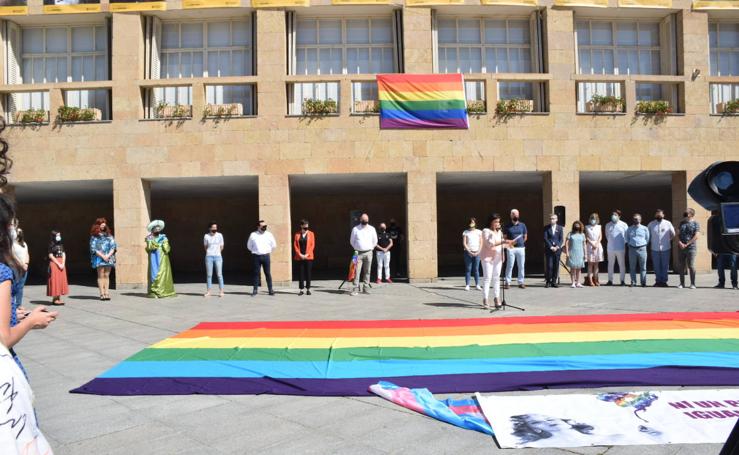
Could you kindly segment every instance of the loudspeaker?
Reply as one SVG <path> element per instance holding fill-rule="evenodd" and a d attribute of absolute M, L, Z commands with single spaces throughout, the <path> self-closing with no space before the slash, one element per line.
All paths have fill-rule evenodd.
<path fill-rule="evenodd" d="M 558 219 L 558 224 L 562 226 L 566 226 L 566 210 L 565 206 L 558 205 L 560 206 L 554 206 L 554 213 L 557 215 Z"/>

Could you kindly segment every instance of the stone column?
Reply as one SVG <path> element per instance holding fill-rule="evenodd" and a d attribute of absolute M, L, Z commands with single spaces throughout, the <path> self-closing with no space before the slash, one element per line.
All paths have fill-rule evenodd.
<path fill-rule="evenodd" d="M 683 58 L 678 63 L 678 67 L 682 66 L 685 76 L 691 76 L 694 70 L 700 70 L 700 75 L 694 80 L 688 77 L 685 83 L 684 96 L 685 112 L 689 114 L 708 114 L 711 106 L 706 102 L 709 98 L 709 85 L 706 78 L 709 74 L 708 60 L 706 54 L 709 47 L 708 38 L 708 18 L 706 12 L 694 11 L 687 9 L 678 13 L 678 25 L 682 30 L 682 38 L 678 45 L 684 51 L 677 54 Z"/>
<path fill-rule="evenodd" d="M 437 225 L 436 176 L 434 172 L 411 171 L 407 175 L 407 244 L 408 274 L 410 282 L 427 282 L 434 281 L 438 275 L 437 256 Z"/>
<path fill-rule="evenodd" d="M 258 113 L 260 117 L 269 116 L 285 117 L 287 105 L 285 79 L 287 70 L 286 63 L 286 37 L 285 12 L 277 10 L 256 10 L 256 21 L 257 35 L 256 39 L 257 65 L 256 70 L 259 78 L 258 91 Z"/>
<path fill-rule="evenodd" d="M 579 219 L 580 213 L 579 172 L 575 171 L 552 171 L 544 174 L 542 183 L 543 205 L 544 218 L 545 224 L 549 224 L 549 215 L 554 212 L 554 206 L 564 206 L 566 210 L 564 224 L 560 218 L 559 223 L 564 225 L 564 232 L 565 238 L 571 227 L 574 220 Z M 561 266 L 560 277 L 564 280 L 570 280 L 565 269 Z"/>
<path fill-rule="evenodd" d="M 431 8 L 419 7 L 407 7 L 403 9 L 403 23 L 404 65 L 406 73 L 432 73 L 433 69 L 433 57 L 432 36 Z"/>
<path fill-rule="evenodd" d="M 148 259 L 145 250 L 144 239 L 146 235 L 146 227 L 150 221 L 150 190 L 149 183 L 138 178 L 116 178 L 113 182 L 114 220 L 115 237 L 118 247 L 116 270 L 116 287 L 121 288 L 142 288 L 147 286 Z"/>
<path fill-rule="evenodd" d="M 549 81 L 550 114 L 556 116 L 556 121 L 566 121 L 571 123 L 572 115 L 576 109 L 576 94 L 575 83 L 572 79 L 572 75 L 576 72 L 575 64 L 574 39 L 574 28 L 573 11 L 569 10 L 547 8 L 545 12 L 545 33 L 547 46 L 545 50 L 545 57 L 547 68 L 553 79 Z"/>
<path fill-rule="evenodd" d="M 289 186 L 288 175 L 284 174 L 259 175 L 259 217 L 265 221 L 276 240 L 278 246 L 271 255 L 271 271 L 275 286 L 289 286 L 292 280 L 291 229 Z"/>
<path fill-rule="evenodd" d="M 142 15 L 125 13 L 112 13 L 112 70 L 111 79 L 113 83 L 112 96 L 112 118 L 117 121 L 122 120 L 138 121 L 138 119 L 143 118 L 143 107 L 140 88 L 136 85 L 136 81 L 144 78 L 144 37 L 142 31 Z"/>

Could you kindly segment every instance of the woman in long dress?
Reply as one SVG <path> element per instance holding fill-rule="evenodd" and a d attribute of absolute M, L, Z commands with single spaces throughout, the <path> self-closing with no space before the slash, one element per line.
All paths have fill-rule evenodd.
<path fill-rule="evenodd" d="M 60 297 L 69 294 L 66 266 L 66 255 L 62 239 L 61 232 L 55 230 L 51 232 L 51 237 L 48 249 L 49 267 L 49 272 L 47 286 L 47 296 L 52 297 L 52 305 L 65 305 Z"/>
<path fill-rule="evenodd" d="M 585 227 L 586 245 L 585 257 L 588 269 L 587 270 L 586 285 L 591 286 L 600 286 L 598 275 L 599 263 L 604 261 L 602 241 L 602 229 L 600 223 L 599 217 L 597 213 L 592 213 L 589 218 L 589 224 Z"/>
<path fill-rule="evenodd" d="M 505 256 L 503 252 L 503 246 L 509 246 L 513 243 L 504 239 L 501 227 L 501 217 L 496 213 L 491 216 L 489 220 L 488 225 L 482 232 L 482 247 L 480 251 L 480 255 L 483 271 L 483 308 L 490 309 L 488 302 L 490 284 L 493 283 L 494 299 L 494 305 L 496 309 L 501 308 L 500 299 L 500 275 Z"/>
<path fill-rule="evenodd" d="M 149 255 L 149 280 L 148 293 L 149 297 L 158 298 L 171 297 L 176 296 L 173 282 L 173 278 L 169 255 L 171 248 L 168 240 L 166 236 L 162 231 L 165 225 L 162 220 L 154 220 L 146 227 L 149 234 L 146 238 L 146 251 Z"/>
<path fill-rule="evenodd" d="M 584 266 L 585 252 L 585 236 L 583 233 L 583 224 L 579 221 L 575 221 L 572 226 L 572 230 L 568 235 L 565 247 L 565 253 L 567 257 L 567 264 L 570 269 L 570 273 L 572 281 L 571 288 L 580 288 L 583 286 L 580 282 L 581 270 Z"/>

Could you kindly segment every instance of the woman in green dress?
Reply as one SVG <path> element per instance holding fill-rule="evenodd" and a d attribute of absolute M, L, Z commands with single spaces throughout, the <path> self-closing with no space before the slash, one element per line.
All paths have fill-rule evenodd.
<path fill-rule="evenodd" d="M 567 264 L 570 269 L 570 273 L 572 280 L 571 288 L 580 288 L 583 286 L 580 282 L 581 270 L 584 266 L 585 252 L 585 236 L 583 233 L 583 224 L 579 221 L 575 221 L 572 226 L 572 230 L 568 235 L 565 247 L 565 253 L 567 257 Z"/>
<path fill-rule="evenodd" d="M 146 227 L 149 234 L 146 238 L 146 251 L 149 255 L 149 280 L 148 293 L 149 297 L 157 298 L 170 297 L 176 296 L 173 282 L 173 278 L 169 255 L 171 248 L 168 240 L 166 236 L 162 231 L 165 225 L 162 220 L 154 220 Z"/>

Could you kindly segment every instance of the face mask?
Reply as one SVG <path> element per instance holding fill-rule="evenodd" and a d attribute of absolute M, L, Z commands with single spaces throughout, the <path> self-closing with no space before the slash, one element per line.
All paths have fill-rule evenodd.
<path fill-rule="evenodd" d="M 515 216 L 513 217 L 511 217 L 511 219 L 514 223 L 519 221 L 519 217 Z"/>
<path fill-rule="evenodd" d="M 211 233 L 215 233 L 217 232 L 217 228 L 211 228 L 210 231 Z"/>
<path fill-rule="evenodd" d="M 597 224 L 597 220 L 595 219 L 591 219 L 590 222 L 591 225 L 595 226 Z"/>
<path fill-rule="evenodd" d="M 662 216 L 664 215 L 657 215 L 655 216 L 656 220 L 661 221 L 662 221 L 664 217 Z"/>
<path fill-rule="evenodd" d="M 578 232 L 580 232 L 581 228 L 582 227 L 578 225 L 574 227 L 573 226 L 573 231 Z"/>
<path fill-rule="evenodd" d="M 557 220 L 550 220 L 550 225 L 554 226 L 555 225 L 557 224 Z"/>
<path fill-rule="evenodd" d="M 57 242 L 61 242 L 62 237 L 60 236 L 62 235 L 56 235 L 55 237 L 55 241 Z"/>
<path fill-rule="evenodd" d="M 640 222 L 641 220 L 637 218 L 634 218 L 633 220 L 633 224 L 637 225 L 641 223 Z"/>
<path fill-rule="evenodd" d="M 615 223 L 619 220 L 619 217 L 616 215 L 612 215 L 611 217 L 611 221 Z"/>
<path fill-rule="evenodd" d="M 302 231 L 306 231 L 310 228 L 308 226 L 305 226 L 301 227 Z"/>
<path fill-rule="evenodd" d="M 17 232 L 15 227 L 11 227 L 10 229 L 9 227 L 9 235 L 11 239 L 11 240 L 15 241 L 17 237 Z"/>
<path fill-rule="evenodd" d="M 683 216 L 686 218 L 689 218 L 690 214 L 688 212 L 684 212 Z"/>
<path fill-rule="evenodd" d="M 265 232 L 267 229 L 267 225 L 265 225 L 259 228 L 260 231 Z"/>
<path fill-rule="evenodd" d="M 363 225 L 367 225 L 368 224 L 368 220 L 362 220 L 359 222 Z"/>
<path fill-rule="evenodd" d="M 469 226 L 470 229 L 474 229 L 476 226 L 476 224 L 475 223 L 471 223 Z"/>
<path fill-rule="evenodd" d="M 379 228 L 379 232 L 382 233 L 386 232 L 386 229 L 384 228 Z"/>

